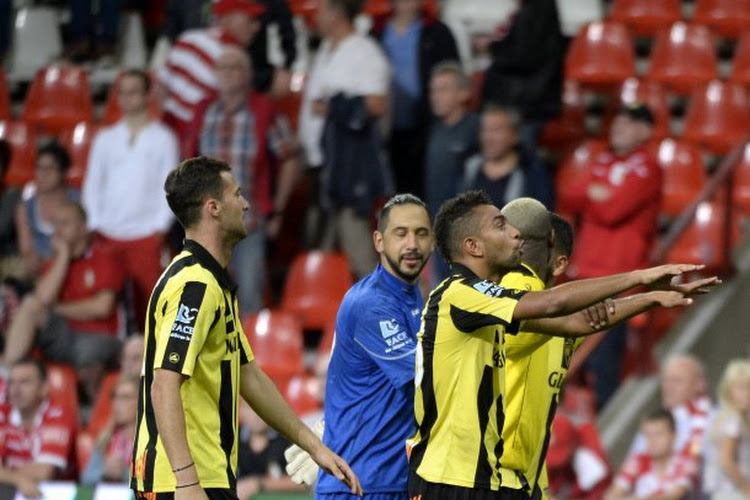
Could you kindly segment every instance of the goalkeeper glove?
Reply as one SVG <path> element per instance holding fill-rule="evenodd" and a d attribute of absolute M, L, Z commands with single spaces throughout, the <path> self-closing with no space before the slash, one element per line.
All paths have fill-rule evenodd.
<path fill-rule="evenodd" d="M 319 467 L 308 453 L 296 445 L 291 445 L 285 452 L 285 458 L 287 462 L 286 471 L 295 484 L 306 484 L 312 486 L 316 483 Z M 316 435 L 322 439 L 324 428 L 324 421 L 320 420 L 311 429 Z"/>

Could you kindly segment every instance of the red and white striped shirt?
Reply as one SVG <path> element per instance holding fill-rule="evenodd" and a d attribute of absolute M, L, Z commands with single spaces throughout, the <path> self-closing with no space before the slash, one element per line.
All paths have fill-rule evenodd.
<path fill-rule="evenodd" d="M 615 484 L 631 493 L 637 498 L 646 498 L 657 495 L 665 495 L 669 494 L 679 487 L 683 487 L 690 491 L 696 470 L 696 464 L 695 460 L 680 453 L 676 453 L 670 459 L 664 470 L 657 470 L 651 456 L 647 454 L 639 454 L 631 456 L 625 463 L 621 471 L 615 479 Z"/>

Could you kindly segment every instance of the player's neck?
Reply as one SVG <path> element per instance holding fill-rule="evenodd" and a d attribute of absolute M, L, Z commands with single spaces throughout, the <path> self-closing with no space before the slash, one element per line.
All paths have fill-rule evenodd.
<path fill-rule="evenodd" d="M 205 230 L 186 230 L 186 238 L 194 241 L 200 245 L 224 268 L 228 266 L 231 255 L 231 247 L 226 246 L 218 234 L 213 234 Z"/>

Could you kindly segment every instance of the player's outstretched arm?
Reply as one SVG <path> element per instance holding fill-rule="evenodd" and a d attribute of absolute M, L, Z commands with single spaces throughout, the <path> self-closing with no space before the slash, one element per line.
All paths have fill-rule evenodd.
<path fill-rule="evenodd" d="M 583 312 L 578 312 L 571 315 L 555 318 L 547 318 L 528 320 L 524 325 L 524 330 L 527 331 L 563 337 L 578 337 L 588 335 L 608 329 L 615 325 L 641 313 L 653 307 L 661 306 L 666 308 L 685 306 L 692 304 L 693 299 L 683 296 L 680 292 L 670 291 L 655 291 L 635 295 L 615 300 L 611 306 L 607 306 L 608 318 L 605 322 L 601 317 L 593 321 L 591 317 Z"/>
<path fill-rule="evenodd" d="M 267 423 L 290 441 L 309 453 L 315 462 L 328 473 L 333 475 L 346 484 L 354 495 L 362 495 L 363 491 L 357 477 L 346 462 L 324 445 L 318 436 L 302 423 L 279 392 L 275 385 L 253 360 L 242 367 L 240 391 L 242 396 L 256 413 Z"/>
<path fill-rule="evenodd" d="M 668 264 L 651 268 L 599 278 L 576 281 L 557 286 L 548 290 L 528 293 L 520 299 L 513 313 L 513 319 L 522 320 L 563 316 L 576 312 L 635 287 L 644 285 L 648 286 L 665 280 L 669 283 L 676 276 L 702 269 L 704 266 L 688 264 Z"/>

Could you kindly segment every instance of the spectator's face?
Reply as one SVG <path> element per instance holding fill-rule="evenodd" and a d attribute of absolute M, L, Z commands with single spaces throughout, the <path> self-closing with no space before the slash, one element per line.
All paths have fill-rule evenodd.
<path fill-rule="evenodd" d="M 427 211 L 421 206 L 413 204 L 405 204 L 392 207 L 389 213 L 387 224 L 383 232 L 376 231 L 374 237 L 375 247 L 381 257 L 381 262 L 386 268 L 392 274 L 409 283 L 413 282 L 417 279 L 432 253 L 434 241 L 429 218 Z"/>
<path fill-rule="evenodd" d="M 463 106 L 465 101 L 467 92 L 459 87 L 456 76 L 450 73 L 441 73 L 434 76 L 431 81 L 430 88 L 430 102 L 433 114 L 439 118 L 444 118 Z"/>
<path fill-rule="evenodd" d="M 613 121 L 610 130 L 610 144 L 613 150 L 619 154 L 627 154 L 649 139 L 651 132 L 651 126 L 645 123 L 634 120 L 625 114 L 618 114 Z"/>
<path fill-rule="evenodd" d="M 229 172 L 221 172 L 224 185 L 224 190 L 221 202 L 221 209 L 218 214 L 220 226 L 223 233 L 227 240 L 235 242 L 239 241 L 247 235 L 247 227 L 245 223 L 245 213 L 249 208 L 249 204 L 242 194 L 241 190 L 234 177 Z"/>
<path fill-rule="evenodd" d="M 46 395 L 46 385 L 35 366 L 23 364 L 15 366 L 10 370 L 9 385 L 9 400 L 12 406 L 23 412 L 33 411 L 41 404 Z"/>
<path fill-rule="evenodd" d="M 641 423 L 641 430 L 645 438 L 647 451 L 649 455 L 655 458 L 665 458 L 671 455 L 673 451 L 674 437 L 674 433 L 667 421 L 663 420 L 649 420 Z"/>
<path fill-rule="evenodd" d="M 142 369 L 144 344 L 142 335 L 138 335 L 128 339 L 123 348 L 121 359 L 121 372 L 125 375 L 133 377 L 137 377 L 140 376 Z"/>
<path fill-rule="evenodd" d="M 521 248 L 522 242 L 519 231 L 507 222 L 501 214 L 500 209 L 492 205 L 483 205 L 474 209 L 480 217 L 480 233 L 478 239 L 481 245 L 480 250 L 492 270 L 499 272 L 518 266 L 521 261 Z"/>
<path fill-rule="evenodd" d="M 329 37 L 337 21 L 343 17 L 343 14 L 331 5 L 329 0 L 322 0 L 319 8 L 316 14 L 316 22 L 318 33 L 323 37 Z"/>
<path fill-rule="evenodd" d="M 685 405 L 700 395 L 704 387 L 701 375 L 694 365 L 687 360 L 677 359 L 669 362 L 662 371 L 661 378 L 662 404 L 665 408 L 672 409 L 681 405 Z"/>
<path fill-rule="evenodd" d="M 67 205 L 57 210 L 53 217 L 54 236 L 67 243 L 72 248 L 74 247 L 86 238 L 87 232 L 86 224 L 76 208 Z"/>
<path fill-rule="evenodd" d="M 418 17 L 420 10 L 422 6 L 422 0 L 392 0 L 394 15 L 398 17 L 402 16 L 407 17 Z"/>
<path fill-rule="evenodd" d="M 259 21 L 255 19 L 247 13 L 239 12 L 233 12 L 222 15 L 217 21 L 218 25 L 224 29 L 244 47 L 248 47 L 254 38 L 260 27 Z"/>
<path fill-rule="evenodd" d="M 506 112 L 486 112 L 482 115 L 481 124 L 480 138 L 482 153 L 485 159 L 492 160 L 501 159 L 511 152 L 515 148 L 519 141 L 518 133 L 514 128 L 511 118 Z"/>
<path fill-rule="evenodd" d="M 148 106 L 148 94 L 143 81 L 139 77 L 131 76 L 126 76 L 121 79 L 118 91 L 118 103 L 123 114 L 127 115 L 133 113 L 137 113 L 145 111 Z"/>
<path fill-rule="evenodd" d="M 222 54 L 216 61 L 215 69 L 217 80 L 217 89 L 220 95 L 226 96 L 248 91 L 250 86 L 250 68 L 247 61 L 242 54 L 235 50 L 231 50 Z"/>
<path fill-rule="evenodd" d="M 57 188 L 63 185 L 65 181 L 65 174 L 58 163 L 54 156 L 47 154 L 43 154 L 37 158 L 35 173 L 35 182 L 37 190 L 41 192 L 46 192 Z"/>
<path fill-rule="evenodd" d="M 115 386 L 112 396 L 112 414 L 116 426 L 124 425 L 135 422 L 137 415 L 138 385 L 130 381 L 122 381 Z"/>
<path fill-rule="evenodd" d="M 750 380 L 744 379 L 737 379 L 732 382 L 729 387 L 729 395 L 735 407 L 738 411 L 746 413 L 750 411 Z"/>

